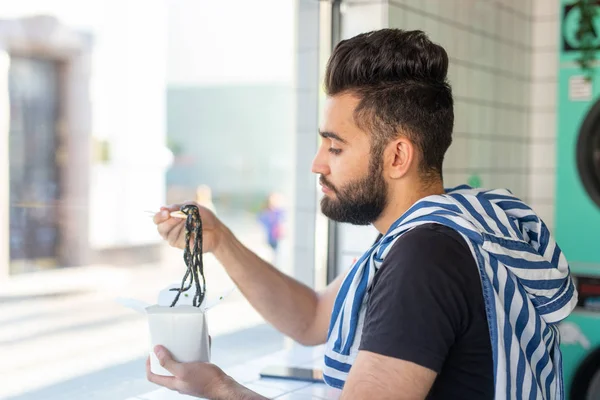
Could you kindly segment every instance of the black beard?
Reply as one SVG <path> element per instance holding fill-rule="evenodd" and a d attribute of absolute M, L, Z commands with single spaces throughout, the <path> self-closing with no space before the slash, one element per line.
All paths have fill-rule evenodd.
<path fill-rule="evenodd" d="M 377 220 L 381 215 L 387 204 L 387 186 L 382 174 L 381 169 L 376 165 L 371 164 L 369 173 L 365 177 L 350 183 L 340 189 L 334 188 L 321 176 L 320 180 L 322 184 L 326 186 L 336 194 L 336 198 L 323 197 L 321 201 L 321 209 L 323 214 L 334 221 L 356 225 L 368 225 Z"/>

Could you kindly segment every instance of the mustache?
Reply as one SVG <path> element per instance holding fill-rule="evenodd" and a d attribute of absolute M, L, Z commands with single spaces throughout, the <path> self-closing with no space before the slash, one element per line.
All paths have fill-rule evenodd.
<path fill-rule="evenodd" d="M 321 175 L 319 179 L 320 184 L 327 187 L 333 191 L 335 193 L 337 193 L 337 189 Z"/>

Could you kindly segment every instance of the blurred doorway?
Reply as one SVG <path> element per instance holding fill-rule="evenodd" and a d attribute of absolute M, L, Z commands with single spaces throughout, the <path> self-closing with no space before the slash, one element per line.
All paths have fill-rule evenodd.
<path fill-rule="evenodd" d="M 89 200 L 91 147 L 90 56 L 93 42 L 91 35 L 67 27 L 51 16 L 39 16 L 0 20 L 0 106 L 5 112 L 0 113 L 0 140 L 7 144 L 0 147 L 0 280 L 15 275 L 61 267 L 87 265 L 90 251 L 89 238 Z"/>
<path fill-rule="evenodd" d="M 9 184 L 10 220 L 9 224 L 10 250 L 10 275 L 54 267 L 57 263 L 57 251 L 60 238 L 56 206 L 60 199 L 60 176 L 57 161 L 58 140 L 57 129 L 59 97 L 58 66 L 55 61 L 29 57 L 11 57 L 9 72 L 10 125 L 9 132 Z"/>

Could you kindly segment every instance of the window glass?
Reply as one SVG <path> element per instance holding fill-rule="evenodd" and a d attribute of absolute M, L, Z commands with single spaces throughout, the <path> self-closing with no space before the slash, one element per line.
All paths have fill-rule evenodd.
<path fill-rule="evenodd" d="M 172 249 L 159 237 L 150 214 L 162 205 L 194 200 L 212 209 L 248 247 L 285 272 L 292 273 L 295 151 L 294 90 L 294 28 L 295 8 L 293 0 L 170 1 L 110 0 L 78 2 L 59 0 L 8 2 L 0 8 L 0 43 L 7 44 L 0 52 L 0 106 L 7 102 L 9 127 L 0 135 L 8 144 L 8 157 L 0 157 L 0 207 L 9 211 L 6 219 L 0 218 L 0 352 L 4 357 L 0 397 L 12 399 L 56 399 L 73 398 L 120 399 L 157 389 L 145 379 L 145 360 L 150 346 L 146 317 L 116 303 L 119 296 L 154 303 L 160 289 L 182 280 L 185 269 L 182 250 Z M 213 361 L 224 368 L 282 348 L 284 339 L 258 315 L 236 290 L 208 313 L 209 329 L 213 339 Z M 209 296 L 226 292 L 235 286 L 214 257 L 208 253 L 203 259 Z M 0 130 L 6 114 L 0 107 Z"/>

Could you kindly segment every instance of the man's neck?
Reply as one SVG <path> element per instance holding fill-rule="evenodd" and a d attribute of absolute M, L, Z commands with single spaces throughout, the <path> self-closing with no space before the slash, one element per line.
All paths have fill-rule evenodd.
<path fill-rule="evenodd" d="M 441 194 L 445 193 L 443 182 L 440 181 L 430 185 L 410 188 L 401 188 L 397 191 L 401 193 L 390 193 L 390 199 L 388 204 L 378 220 L 373 223 L 373 225 L 380 233 L 385 234 L 393 223 L 399 218 L 414 204 L 421 199 L 428 196 Z"/>

